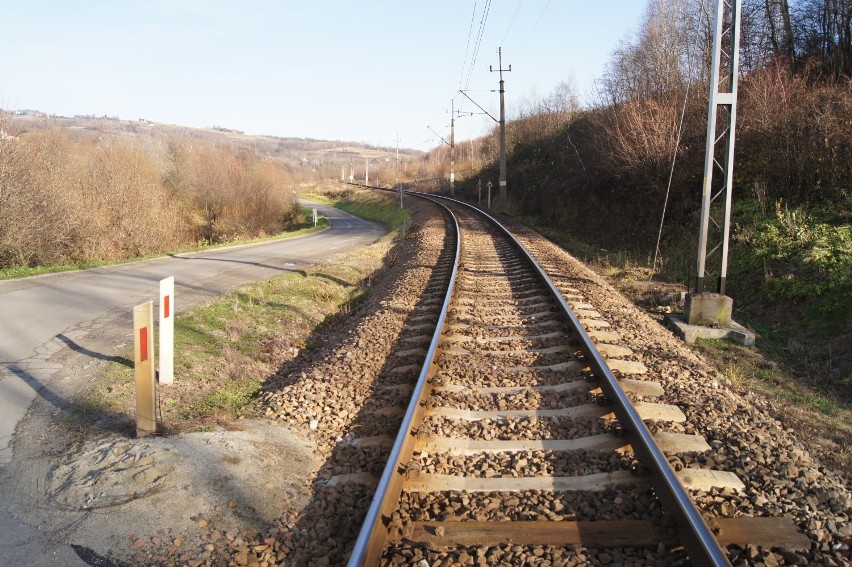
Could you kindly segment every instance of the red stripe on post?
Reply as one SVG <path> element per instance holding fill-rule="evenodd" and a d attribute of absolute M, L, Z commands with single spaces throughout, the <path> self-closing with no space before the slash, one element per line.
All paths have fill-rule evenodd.
<path fill-rule="evenodd" d="M 164 318 L 168 318 L 170 315 L 170 296 L 165 294 L 164 299 Z"/>
<path fill-rule="evenodd" d="M 148 336 L 147 327 L 144 327 L 139 330 L 140 356 L 140 362 L 148 361 Z"/>

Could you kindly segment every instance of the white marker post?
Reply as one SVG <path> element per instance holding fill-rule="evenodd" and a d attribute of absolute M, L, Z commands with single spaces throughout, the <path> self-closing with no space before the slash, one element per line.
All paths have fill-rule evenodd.
<path fill-rule="evenodd" d="M 318 216 L 317 209 L 313 208 L 315 209 L 312 209 L 312 215 L 313 223 L 314 227 L 316 227 L 318 222 Z"/>
<path fill-rule="evenodd" d="M 154 361 L 155 357 L 153 325 L 153 302 L 149 301 L 135 307 L 133 313 L 134 335 L 134 367 L 136 395 L 137 436 L 144 436 L 153 434 L 157 432 L 156 412 L 156 391 Z"/>
<path fill-rule="evenodd" d="M 175 308 L 174 295 L 174 277 L 172 276 L 160 281 L 159 312 L 159 350 L 160 354 L 159 365 L 159 384 L 172 384 L 174 379 L 174 312 Z"/>

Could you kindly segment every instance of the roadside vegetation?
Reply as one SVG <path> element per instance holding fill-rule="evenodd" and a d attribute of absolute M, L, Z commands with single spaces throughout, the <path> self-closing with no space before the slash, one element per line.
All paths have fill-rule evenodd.
<path fill-rule="evenodd" d="M 329 220 L 320 214 L 316 227 L 313 223 L 312 210 L 306 207 L 300 207 L 300 218 L 284 231 L 273 235 L 254 238 L 241 238 L 218 244 L 200 242 L 175 249 L 168 252 L 173 255 L 210 250 L 230 246 L 237 246 L 262 242 L 282 238 L 287 238 L 307 234 L 321 230 L 329 226 Z M 0 269 L 0 280 L 17 278 L 68 271 L 94 268 L 144 260 L 162 256 L 163 253 L 155 253 L 150 255 L 133 257 L 121 260 L 96 260 L 71 264 L 57 264 L 38 266 L 22 266 Z"/>
<path fill-rule="evenodd" d="M 73 139 L 63 130 L 16 131 L 14 121 L 0 114 L 0 269 L 6 275 L 22 273 L 20 269 L 62 266 L 90 266 L 112 261 L 144 257 L 187 248 L 264 237 L 299 227 L 302 216 L 293 194 L 295 176 L 288 166 L 242 148 L 209 145 L 177 138 L 146 144 L 131 138 Z"/>
<path fill-rule="evenodd" d="M 372 219 L 378 222 L 386 219 L 390 233 L 372 245 L 339 257 L 335 262 L 312 267 L 242 287 L 203 306 L 178 314 L 175 320 L 175 380 L 173 384 L 159 387 L 159 413 L 166 433 L 204 430 L 239 419 L 256 415 L 254 401 L 265 379 L 302 350 L 318 348 L 335 324 L 356 312 L 358 304 L 369 296 L 372 282 L 408 215 L 398 213 L 398 204 L 387 196 L 366 191 L 337 191 L 330 185 L 325 194 L 330 201 L 343 201 L 351 208 L 368 208 Z M 75 401 L 76 415 L 85 423 L 100 427 L 99 420 L 115 416 L 129 429 L 133 429 L 134 387 L 132 368 L 115 361 L 86 393 Z M 123 355 L 131 359 L 132 350 Z"/>

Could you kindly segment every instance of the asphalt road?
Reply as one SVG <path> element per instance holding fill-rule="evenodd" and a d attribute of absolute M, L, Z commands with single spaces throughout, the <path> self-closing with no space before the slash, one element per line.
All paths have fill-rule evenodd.
<path fill-rule="evenodd" d="M 13 440 L 16 429 L 37 396 L 45 398 L 65 396 L 79 386 L 63 372 L 64 353 L 104 360 L 116 355 L 129 343 L 132 327 L 132 307 L 148 300 L 158 301 L 159 280 L 174 275 L 176 284 L 174 307 L 178 312 L 247 282 L 263 280 L 290 271 L 298 271 L 313 264 L 325 262 L 337 254 L 370 244 L 385 232 L 381 227 L 328 206 L 309 203 L 331 221 L 331 227 L 319 233 L 264 243 L 175 256 L 97 269 L 46 275 L 0 282 L 0 468 L 13 460 Z M 67 564 L 78 556 L 70 547 L 43 541 L 37 529 L 17 522 L 0 507 L 0 532 L 15 535 L 0 546 L 0 566 L 21 559 L 27 564 Z"/>

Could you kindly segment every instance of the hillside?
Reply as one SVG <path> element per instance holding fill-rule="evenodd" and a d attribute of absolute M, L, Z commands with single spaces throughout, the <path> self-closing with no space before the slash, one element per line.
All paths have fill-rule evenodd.
<path fill-rule="evenodd" d="M 335 141 L 296 137 L 282 137 L 267 135 L 249 135 L 242 132 L 222 127 L 198 128 L 152 122 L 146 119 L 128 120 L 106 117 L 69 117 L 38 115 L 30 110 L 30 114 L 20 114 L 13 112 L 10 118 L 17 131 L 35 131 L 47 129 L 61 129 L 74 139 L 96 139 L 105 136 L 143 141 L 151 140 L 160 142 L 172 138 L 187 140 L 196 140 L 215 145 L 248 148 L 260 155 L 278 159 L 292 166 L 310 166 L 315 169 L 325 166 L 329 168 L 336 167 L 338 177 L 341 164 L 349 166 L 350 160 L 389 158 L 396 156 L 396 148 L 385 148 L 349 141 Z M 424 152 L 403 148 L 399 148 L 400 161 L 409 161 L 419 158 Z"/>

